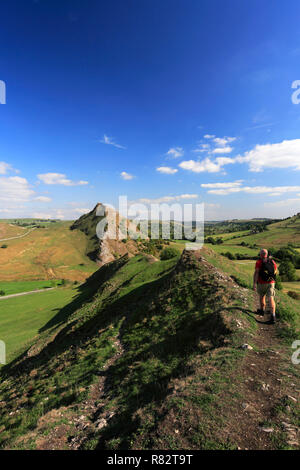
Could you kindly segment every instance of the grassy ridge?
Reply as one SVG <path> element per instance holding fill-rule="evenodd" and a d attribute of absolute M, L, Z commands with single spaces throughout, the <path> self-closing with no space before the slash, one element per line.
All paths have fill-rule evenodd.
<path fill-rule="evenodd" d="M 54 410 L 60 410 L 60 418 L 50 425 L 59 426 L 63 418 L 68 424 L 64 432 L 66 436 L 74 436 L 75 428 L 74 420 L 86 402 L 96 409 L 96 415 L 113 412 L 114 418 L 104 431 L 94 429 L 82 445 L 86 448 L 122 448 L 155 447 L 155 439 L 175 439 L 175 435 L 155 437 L 158 430 L 156 422 L 160 420 L 160 406 L 167 398 L 175 382 L 193 373 L 196 364 L 206 367 L 209 351 L 220 348 L 223 367 L 231 369 L 234 364 L 244 353 L 234 347 L 243 340 L 241 331 L 234 327 L 236 319 L 240 318 L 251 331 L 255 326 L 254 322 L 243 313 L 243 309 L 252 308 L 250 296 L 228 278 L 217 277 L 212 266 L 196 259 L 192 253 L 185 252 L 182 257 L 154 263 L 151 257 L 140 255 L 129 260 L 122 258 L 103 267 L 91 277 L 85 285 L 79 287 L 75 296 L 40 328 L 40 335 L 26 355 L 20 357 L 2 369 L 2 383 L 0 387 L 0 400 L 7 405 L 0 410 L 0 426 L 4 427 L 0 437 L 1 447 L 12 448 L 37 448 L 44 435 L 48 443 L 50 430 L 46 423 Z M 211 427 L 204 447 L 227 448 L 228 443 L 213 435 L 223 389 L 228 387 L 228 381 L 219 381 L 218 362 L 214 357 L 216 400 L 205 393 L 187 408 L 190 420 L 198 410 L 208 409 Z M 104 396 L 93 388 L 107 360 L 112 361 L 107 373 L 108 387 Z M 195 431 L 190 433 L 191 439 L 186 445 L 197 449 L 198 445 Z M 169 411 L 177 409 L 179 402 L 168 401 Z M 116 356 L 118 342 L 122 345 L 123 353 Z"/>

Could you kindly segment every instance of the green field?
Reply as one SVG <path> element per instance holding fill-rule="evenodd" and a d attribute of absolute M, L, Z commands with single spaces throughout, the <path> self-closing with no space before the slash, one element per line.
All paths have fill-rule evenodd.
<path fill-rule="evenodd" d="M 64 288 L 13 298 L 0 300 L 0 339 L 5 342 L 6 348 L 7 362 L 9 362 L 21 352 L 33 339 L 44 325 L 56 315 L 58 311 L 71 301 L 76 294 L 76 289 Z"/>
<path fill-rule="evenodd" d="M 41 280 L 37 281 L 30 281 L 0 282 L 0 291 L 4 291 L 5 295 L 9 295 L 19 293 L 32 291 L 40 289 L 47 288 L 55 287 L 61 283 L 61 280 Z"/>

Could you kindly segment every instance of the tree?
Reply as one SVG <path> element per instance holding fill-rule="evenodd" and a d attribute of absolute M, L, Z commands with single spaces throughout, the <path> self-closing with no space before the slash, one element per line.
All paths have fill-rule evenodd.
<path fill-rule="evenodd" d="M 280 276 L 282 281 L 296 281 L 297 279 L 296 269 L 291 261 L 287 259 L 285 259 L 280 263 L 279 268 Z"/>

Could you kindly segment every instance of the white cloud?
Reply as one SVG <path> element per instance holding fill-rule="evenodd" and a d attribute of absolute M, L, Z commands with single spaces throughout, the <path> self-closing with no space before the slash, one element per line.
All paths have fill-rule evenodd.
<path fill-rule="evenodd" d="M 300 198 L 292 198 L 288 199 L 274 202 L 268 202 L 264 203 L 264 206 L 270 208 L 276 208 L 285 207 L 296 208 L 299 213 L 300 211 Z"/>
<path fill-rule="evenodd" d="M 229 183 L 225 186 L 218 186 L 215 184 L 208 185 L 208 183 L 200 186 L 208 188 L 213 188 L 208 191 L 208 193 L 218 195 L 229 195 L 227 194 L 242 192 L 250 194 L 265 194 L 271 196 L 278 196 L 287 193 L 292 192 L 296 192 L 300 190 L 300 186 L 281 186 L 277 187 L 259 186 L 252 187 L 248 186 L 242 186 L 236 182 L 231 184 Z"/>
<path fill-rule="evenodd" d="M 144 203 L 142 204 L 162 203 L 166 203 L 174 201 L 178 201 L 194 199 L 198 198 L 198 194 L 181 194 L 183 195 L 171 196 L 166 196 L 159 198 L 154 199 L 146 198 L 142 198 L 135 202 Z"/>
<path fill-rule="evenodd" d="M 50 212 L 44 213 L 46 212 L 35 212 L 32 214 L 32 218 L 41 219 L 52 219 L 56 218 L 55 216 L 54 218 Z"/>
<path fill-rule="evenodd" d="M 46 212 L 33 212 L 30 216 L 34 218 L 49 219 L 71 220 L 77 219 L 80 216 L 86 213 L 90 212 L 91 209 L 83 208 L 56 208 L 50 210 Z"/>
<path fill-rule="evenodd" d="M 178 172 L 178 170 L 176 169 L 172 169 L 174 168 L 168 167 L 163 166 L 161 167 L 156 168 L 157 171 L 164 174 L 174 174 Z"/>
<path fill-rule="evenodd" d="M 214 154 L 227 154 L 232 152 L 233 148 L 228 146 L 229 147 L 220 147 L 216 148 L 211 152 Z"/>
<path fill-rule="evenodd" d="M 199 147 L 193 150 L 192 151 L 192 152 L 197 153 L 208 152 L 210 150 L 210 146 L 209 144 L 199 143 Z"/>
<path fill-rule="evenodd" d="M 220 183 L 207 183 L 201 184 L 201 187 L 208 188 L 218 189 L 219 188 L 227 188 L 238 187 L 242 185 L 243 180 L 239 180 L 234 182 Z"/>
<path fill-rule="evenodd" d="M 223 157 L 219 157 L 214 161 L 210 160 L 208 157 L 201 161 L 190 160 L 181 162 L 179 165 L 180 168 L 191 171 L 197 173 L 205 172 L 214 173 L 219 172 L 224 169 L 222 167 L 227 164 L 234 163 L 235 161 L 234 159 Z"/>
<path fill-rule="evenodd" d="M 28 181 L 24 178 L 17 176 L 11 177 L 0 177 L 0 201 L 5 203 L 24 202 L 29 200 L 35 193 L 30 187 Z"/>
<path fill-rule="evenodd" d="M 12 167 L 12 165 L 6 162 L 2 161 L 0 161 L 0 175 L 3 175 L 8 173 L 9 172 L 20 173 L 20 171 Z"/>
<path fill-rule="evenodd" d="M 5 162 L 1 161 L 0 164 L 0 174 L 3 175 L 7 173 L 8 171 L 13 169 L 11 165 Z"/>
<path fill-rule="evenodd" d="M 39 180 L 48 185 L 56 185 L 73 186 L 82 185 L 86 185 L 89 183 L 86 181 L 80 181 L 76 182 L 69 179 L 67 179 L 65 174 L 55 173 L 46 173 L 44 174 L 39 174 L 38 177 Z"/>
<path fill-rule="evenodd" d="M 121 178 L 125 180 L 131 180 L 135 177 L 133 175 L 128 173 L 124 171 L 120 173 Z"/>
<path fill-rule="evenodd" d="M 85 208 L 76 208 L 75 207 L 74 212 L 80 214 L 85 214 L 91 211 L 91 209 Z"/>
<path fill-rule="evenodd" d="M 113 139 L 109 137 L 104 134 L 103 140 L 99 141 L 102 143 L 109 145 L 111 145 L 117 148 L 122 149 L 126 149 L 126 147 L 122 145 L 116 143 L 112 140 Z"/>
<path fill-rule="evenodd" d="M 227 144 L 232 142 L 236 140 L 236 137 L 229 137 L 217 138 L 218 137 L 214 138 L 214 142 L 219 146 L 221 146 L 225 147 Z"/>
<path fill-rule="evenodd" d="M 296 170 L 300 170 L 300 139 L 296 139 L 292 140 L 285 140 L 280 143 L 270 144 L 258 145 L 253 149 L 247 152 L 242 156 L 237 156 L 236 161 L 240 163 L 249 163 L 250 171 L 257 172 L 261 171 L 265 168 L 292 168 Z"/>
<path fill-rule="evenodd" d="M 229 144 L 235 141 L 237 137 L 229 137 L 227 136 L 220 138 L 213 135 L 206 134 L 204 137 L 206 139 L 210 139 L 210 143 L 206 143 L 198 142 L 198 148 L 192 150 L 193 152 L 198 153 L 206 152 L 210 155 L 211 154 L 227 154 L 232 152 L 234 148 L 227 144 Z"/>
<path fill-rule="evenodd" d="M 52 199 L 48 197 L 44 196 L 37 196 L 39 197 L 35 197 L 34 200 L 41 202 L 51 202 Z"/>
<path fill-rule="evenodd" d="M 183 156 L 184 155 L 184 151 L 183 148 L 179 147 L 174 147 L 176 148 L 170 148 L 166 154 L 167 155 L 171 156 L 173 158 L 178 158 Z"/>

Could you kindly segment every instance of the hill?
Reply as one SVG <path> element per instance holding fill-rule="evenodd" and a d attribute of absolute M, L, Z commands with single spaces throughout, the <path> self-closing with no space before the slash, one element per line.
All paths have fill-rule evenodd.
<path fill-rule="evenodd" d="M 70 230 L 79 230 L 85 234 L 87 239 L 86 255 L 100 266 L 114 260 L 120 256 L 127 254 L 131 255 L 135 254 L 139 251 L 135 241 L 130 239 L 128 232 L 137 232 L 137 227 L 128 220 L 123 217 L 116 211 L 98 202 L 92 211 L 82 216 L 70 226 Z M 108 225 L 103 238 L 100 240 L 96 232 L 98 223 L 105 217 Z M 112 234 L 114 229 L 117 234 Z M 99 216 L 98 213 L 103 214 Z"/>
<path fill-rule="evenodd" d="M 11 227 L 8 223 L 2 222 L 0 228 L 3 233 L 16 236 L 21 235 L 21 238 L 16 238 L 3 242 L 6 248 L 0 248 L 1 255 L 0 276 L 0 281 L 11 281 L 64 279 L 82 281 L 98 268 L 85 254 L 87 243 L 86 237 L 80 232 L 74 232 L 70 231 L 71 222 L 56 222 L 44 227 L 36 228 L 31 228 Z"/>
<path fill-rule="evenodd" d="M 263 231 L 255 233 L 255 230 L 251 229 L 229 234 L 225 233 L 218 235 L 223 238 L 227 237 L 226 243 L 231 244 L 239 244 L 243 242 L 250 244 L 254 244 L 264 246 L 267 248 L 278 248 L 289 243 L 293 244 L 300 247 L 300 215 L 298 214 L 294 216 L 274 223 L 266 225 Z M 228 242 L 231 237 L 230 243 Z"/>
<path fill-rule="evenodd" d="M 198 252 L 183 251 L 181 257 L 155 262 L 151 256 L 140 254 L 131 258 L 124 256 L 102 267 L 77 289 L 77 296 L 40 329 L 40 334 L 31 347 L 1 370 L 0 401 L 0 444 L 2 449 L 222 449 L 252 448 L 265 449 L 292 448 L 296 446 L 297 395 L 299 388 L 299 374 L 296 367 L 291 367 L 289 347 L 276 336 L 284 331 L 290 342 L 299 326 L 292 313 L 282 310 L 280 326 L 272 329 L 257 321 L 252 312 L 257 307 L 252 292 L 224 272 L 230 270 L 231 262 L 204 248 Z M 223 263 L 224 271 L 220 270 L 219 263 Z M 296 304 L 290 299 L 292 309 Z"/>

